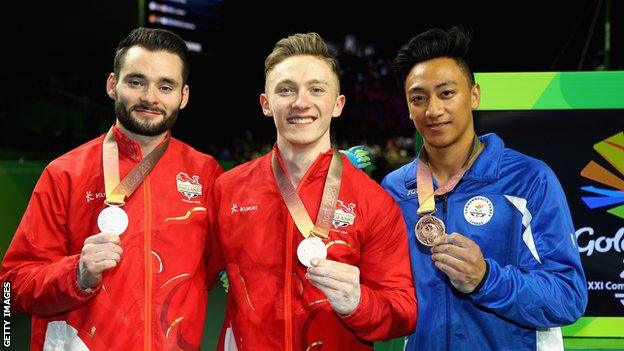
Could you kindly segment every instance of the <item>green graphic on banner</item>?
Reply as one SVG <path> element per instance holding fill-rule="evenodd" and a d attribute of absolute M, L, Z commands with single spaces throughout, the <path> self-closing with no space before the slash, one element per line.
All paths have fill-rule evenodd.
<path fill-rule="evenodd" d="M 482 95 L 479 110 L 543 110 L 592 109 L 617 109 L 624 108 L 624 71 L 602 71 L 600 72 L 529 72 L 507 73 L 475 73 L 476 81 L 480 84 Z"/>
<path fill-rule="evenodd" d="M 624 317 L 582 317 L 575 323 L 569 326 L 563 328 L 562 332 L 564 336 L 579 337 L 591 336 L 592 337 L 621 337 L 622 332 L 624 329 Z"/>

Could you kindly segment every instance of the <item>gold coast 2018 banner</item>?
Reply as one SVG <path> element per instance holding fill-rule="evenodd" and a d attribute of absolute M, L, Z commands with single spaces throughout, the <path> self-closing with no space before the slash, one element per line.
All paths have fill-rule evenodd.
<path fill-rule="evenodd" d="M 624 337 L 624 71 L 612 72 L 541 72 L 519 73 L 479 73 L 476 77 L 484 96 L 475 123 L 479 133 L 494 132 L 503 138 L 508 146 L 544 161 L 552 168 L 563 186 L 572 215 L 575 228 L 574 234 L 586 275 L 589 301 L 583 318 L 573 325 L 563 329 L 564 336 L 585 337 Z"/>

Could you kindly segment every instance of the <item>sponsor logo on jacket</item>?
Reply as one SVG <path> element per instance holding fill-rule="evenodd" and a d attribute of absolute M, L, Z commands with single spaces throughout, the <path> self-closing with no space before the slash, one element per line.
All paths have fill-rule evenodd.
<path fill-rule="evenodd" d="M 202 195 L 202 186 L 199 182 L 199 176 L 195 175 L 189 177 L 185 172 L 179 172 L 176 177 L 176 182 L 178 191 L 189 200 L 191 200 L 201 195 Z"/>
<path fill-rule="evenodd" d="M 88 203 L 97 199 L 102 199 L 106 197 L 106 194 L 103 192 L 95 192 L 87 191 L 85 194 L 85 201 Z"/>
<path fill-rule="evenodd" d="M 254 204 L 252 205 L 240 205 L 236 203 L 233 203 L 230 208 L 230 212 L 231 214 L 252 212 L 258 210 L 259 206 Z"/>

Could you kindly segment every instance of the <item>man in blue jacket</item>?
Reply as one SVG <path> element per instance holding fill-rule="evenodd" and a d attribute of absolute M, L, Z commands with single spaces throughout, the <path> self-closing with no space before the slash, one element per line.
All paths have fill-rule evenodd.
<path fill-rule="evenodd" d="M 424 140 L 424 147 L 415 160 L 386 176 L 382 184 L 400 205 L 408 228 L 411 261 L 419 305 L 419 320 L 416 331 L 409 338 L 406 350 L 564 350 L 560 326 L 573 323 L 583 314 L 587 301 L 586 284 L 575 239 L 571 215 L 560 183 L 550 168 L 542 162 L 505 147 L 503 141 L 493 133 L 477 137 L 474 130 L 472 110 L 479 106 L 480 89 L 467 62 L 470 34 L 460 27 L 453 27 L 448 30 L 433 29 L 416 36 L 400 49 L 392 65 L 403 86 L 411 119 Z"/>

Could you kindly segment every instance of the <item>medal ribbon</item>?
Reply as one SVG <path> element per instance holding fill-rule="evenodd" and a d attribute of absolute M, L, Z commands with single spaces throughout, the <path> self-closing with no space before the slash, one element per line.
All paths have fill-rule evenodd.
<path fill-rule="evenodd" d="M 424 147 L 419 154 L 417 173 L 417 192 L 419 204 L 417 211 L 420 216 L 435 213 L 435 202 L 434 197 L 437 195 L 443 195 L 453 190 L 465 173 L 474 163 L 484 147 L 484 146 L 475 135 L 471 152 L 466 162 L 458 172 L 451 177 L 435 191 L 433 189 L 433 178 Z"/>
<path fill-rule="evenodd" d="M 106 198 L 105 204 L 112 205 L 123 206 L 125 203 L 125 197 L 132 194 L 151 170 L 165 152 L 169 144 L 169 136 L 137 164 L 131 170 L 120 182 L 119 177 L 119 171 L 118 148 L 113 131 L 113 127 L 110 128 L 106 136 L 103 145 L 103 164 Z"/>
<path fill-rule="evenodd" d="M 316 224 L 313 224 L 311 219 L 302 201 L 292 183 L 284 171 L 277 157 L 276 151 L 274 149 L 272 159 L 272 169 L 278 187 L 290 214 L 297 227 L 303 236 L 307 238 L 311 235 L 325 239 L 329 238 L 328 234 L 331 221 L 335 210 L 335 206 L 340 186 L 343 167 L 341 158 L 338 152 L 334 149 L 328 173 L 325 182 Z"/>

